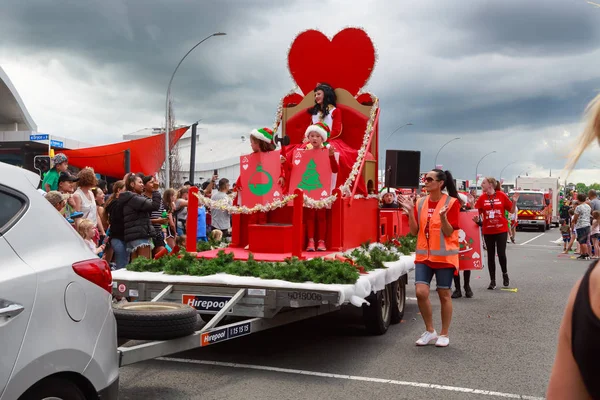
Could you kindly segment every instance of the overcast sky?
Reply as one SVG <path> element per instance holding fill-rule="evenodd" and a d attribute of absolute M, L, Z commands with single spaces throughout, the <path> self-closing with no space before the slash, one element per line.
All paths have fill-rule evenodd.
<path fill-rule="evenodd" d="M 432 167 L 437 150 L 451 138 L 462 137 L 442 149 L 437 162 L 452 170 L 457 178 L 474 179 L 476 164 L 486 152 L 497 151 L 480 162 L 479 173 L 498 177 L 503 167 L 510 163 L 501 177 L 510 180 L 520 173 L 560 176 L 568 149 L 581 130 L 583 109 L 600 89 L 600 10 L 584 0 L 451 0 L 389 1 L 363 0 L 274 1 L 242 0 L 95 0 L 2 0 L 0 19 L 0 63 L 13 82 L 41 132 L 72 138 L 93 144 L 103 144 L 121 140 L 122 134 L 164 125 L 164 106 L 167 83 L 179 59 L 199 40 L 216 31 L 227 32 L 227 36 L 211 38 L 192 53 L 181 66 L 172 86 L 177 122 L 187 124 L 202 118 L 200 134 L 215 137 L 238 137 L 256 127 L 271 126 L 279 99 L 296 85 L 287 71 L 287 52 L 297 33 L 314 27 L 331 37 L 347 26 L 364 27 L 378 50 L 378 61 L 366 90 L 380 97 L 381 110 L 380 131 L 383 140 L 399 126 L 411 122 L 382 144 L 385 148 L 421 150 L 422 171 Z M 569 181 L 599 182 L 600 152 L 596 147 L 585 155 Z M 315 63 L 327 59 L 315 48 Z"/>

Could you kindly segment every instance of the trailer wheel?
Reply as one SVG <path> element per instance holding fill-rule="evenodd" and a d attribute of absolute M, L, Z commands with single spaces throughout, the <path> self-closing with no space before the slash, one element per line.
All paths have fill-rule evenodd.
<path fill-rule="evenodd" d="M 404 315 L 406 300 L 406 287 L 402 277 L 395 282 L 391 284 L 392 291 L 392 295 L 391 300 L 392 300 L 391 309 L 391 323 L 396 324 L 400 323 Z"/>
<path fill-rule="evenodd" d="M 386 333 L 391 322 L 392 296 L 392 291 L 391 284 L 388 284 L 383 290 L 373 293 L 365 299 L 371 304 L 368 306 L 363 304 L 363 318 L 366 330 L 370 333 L 376 335 L 381 335 Z"/>
<path fill-rule="evenodd" d="M 166 340 L 186 336 L 192 334 L 195 330 L 197 319 L 197 311 L 193 308 L 185 304 L 165 302 L 134 302 L 132 303 L 121 303 L 114 305 L 113 310 L 117 324 L 117 337 L 122 338 L 141 340 Z"/>

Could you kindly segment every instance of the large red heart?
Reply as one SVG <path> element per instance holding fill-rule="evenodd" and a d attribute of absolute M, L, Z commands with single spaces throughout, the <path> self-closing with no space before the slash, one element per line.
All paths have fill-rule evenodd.
<path fill-rule="evenodd" d="M 355 96 L 368 80 L 374 67 L 376 55 L 373 43 L 365 31 L 357 28 L 346 28 L 335 35 L 331 41 L 320 31 L 310 30 L 304 32 L 297 36 L 292 45 L 288 55 L 288 66 L 290 73 L 304 94 L 310 93 L 320 81 L 328 83 L 334 88 L 343 88 Z"/>

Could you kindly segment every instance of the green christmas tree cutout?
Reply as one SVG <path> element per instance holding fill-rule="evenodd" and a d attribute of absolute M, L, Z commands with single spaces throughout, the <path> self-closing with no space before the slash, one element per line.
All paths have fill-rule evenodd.
<path fill-rule="evenodd" d="M 308 191 L 315 190 L 324 187 L 321 183 L 319 178 L 320 176 L 316 169 L 316 164 L 312 158 L 307 165 L 305 172 L 303 173 L 301 182 L 298 184 L 298 188 Z"/>

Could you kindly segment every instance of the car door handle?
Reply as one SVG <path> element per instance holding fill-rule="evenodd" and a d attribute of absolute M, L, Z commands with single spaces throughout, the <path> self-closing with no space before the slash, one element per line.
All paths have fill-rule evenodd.
<path fill-rule="evenodd" d="M 17 304 L 9 304 L 9 305 L 5 307 L 0 309 L 0 318 L 12 318 L 20 314 L 24 309 L 25 308 L 21 305 Z"/>

